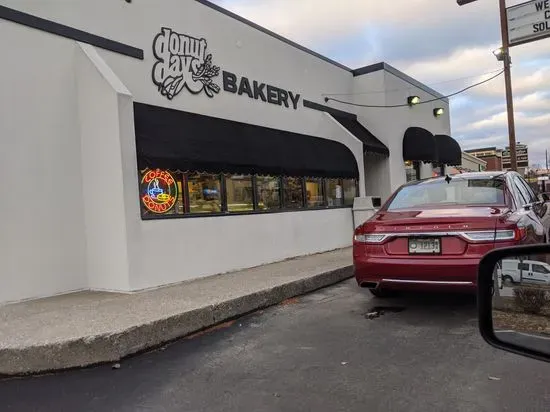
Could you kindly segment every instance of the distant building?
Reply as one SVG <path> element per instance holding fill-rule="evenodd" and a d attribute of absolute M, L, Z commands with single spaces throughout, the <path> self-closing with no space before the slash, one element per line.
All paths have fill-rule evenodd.
<path fill-rule="evenodd" d="M 521 174 L 525 174 L 525 171 L 529 164 L 528 153 L 528 146 L 517 141 L 516 146 L 516 157 L 518 172 Z M 502 166 L 504 170 L 508 170 L 511 168 L 510 151 L 508 145 L 502 153 Z"/>
<path fill-rule="evenodd" d="M 464 152 L 473 156 L 486 162 L 486 171 L 498 171 L 503 170 L 503 161 L 502 150 L 495 147 L 488 147 L 484 148 L 467 150 Z"/>
<path fill-rule="evenodd" d="M 462 151 L 461 164 L 458 166 L 448 166 L 444 172 L 450 175 L 457 174 L 467 172 L 474 172 L 485 171 L 487 166 L 487 162 L 482 159 L 476 157 L 471 154 Z M 435 168 L 434 170 L 434 176 L 439 175 Z"/>
<path fill-rule="evenodd" d="M 471 172 L 478 171 L 483 171 L 487 170 L 487 161 L 479 157 L 477 157 L 469 153 L 462 152 L 462 162 L 460 168 L 463 171 Z"/>

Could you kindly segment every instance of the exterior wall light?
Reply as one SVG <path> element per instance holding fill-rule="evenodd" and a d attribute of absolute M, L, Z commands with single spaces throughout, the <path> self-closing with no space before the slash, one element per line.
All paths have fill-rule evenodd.
<path fill-rule="evenodd" d="M 444 114 L 445 111 L 444 108 L 434 108 L 433 111 L 434 116 L 437 117 L 438 117 Z"/>
<path fill-rule="evenodd" d="M 409 106 L 412 106 L 420 103 L 420 97 L 416 96 L 410 96 L 407 98 L 407 102 Z"/>

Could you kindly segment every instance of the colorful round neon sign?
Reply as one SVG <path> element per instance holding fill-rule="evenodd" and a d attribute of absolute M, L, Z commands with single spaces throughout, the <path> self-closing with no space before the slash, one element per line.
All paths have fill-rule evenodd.
<path fill-rule="evenodd" d="M 178 188 L 176 180 L 174 178 L 169 172 L 158 169 L 154 170 L 150 170 L 145 173 L 141 181 L 142 191 L 143 191 L 141 199 L 145 208 L 151 212 L 161 214 L 168 212 L 174 207 L 178 197 Z"/>

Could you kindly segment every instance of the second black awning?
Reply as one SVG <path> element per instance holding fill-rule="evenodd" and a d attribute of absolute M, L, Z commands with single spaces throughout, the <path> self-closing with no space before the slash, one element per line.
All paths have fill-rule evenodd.
<path fill-rule="evenodd" d="M 456 140 L 450 136 L 442 134 L 438 135 L 435 135 L 434 140 L 435 138 L 436 145 L 438 152 L 438 162 L 441 164 L 445 164 L 454 166 L 461 165 L 462 161 L 462 152 L 460 146 Z"/>
<path fill-rule="evenodd" d="M 299 176 L 354 178 L 359 176 L 357 163 L 353 154 L 346 146 L 336 141 L 202 115 L 138 103 L 134 103 L 136 143 L 139 169 L 159 168 L 217 173 L 236 173 Z"/>
<path fill-rule="evenodd" d="M 365 127 L 359 123 L 356 116 L 351 114 L 349 116 L 330 113 L 330 115 L 352 134 L 363 142 L 364 152 L 378 153 L 389 157 L 389 149 Z"/>

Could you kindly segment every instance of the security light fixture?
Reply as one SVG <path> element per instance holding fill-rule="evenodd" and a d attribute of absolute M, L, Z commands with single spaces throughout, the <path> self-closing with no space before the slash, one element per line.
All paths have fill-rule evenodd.
<path fill-rule="evenodd" d="M 508 52 L 506 51 L 501 47 L 493 51 L 494 56 L 496 57 L 498 61 L 503 61 L 504 63 L 507 59 L 508 60 L 508 64 L 511 64 L 511 58 Z"/>
<path fill-rule="evenodd" d="M 438 117 L 444 114 L 445 111 L 444 108 L 438 107 L 440 108 L 435 108 L 433 109 L 433 113 L 435 117 Z"/>
<path fill-rule="evenodd" d="M 504 49 L 501 47 L 493 51 L 494 56 L 496 57 L 498 61 L 504 61 L 504 55 L 505 57 Z"/>
<path fill-rule="evenodd" d="M 410 96 L 407 98 L 407 102 L 409 106 L 413 106 L 419 104 L 420 102 L 420 97 L 416 96 Z"/>

